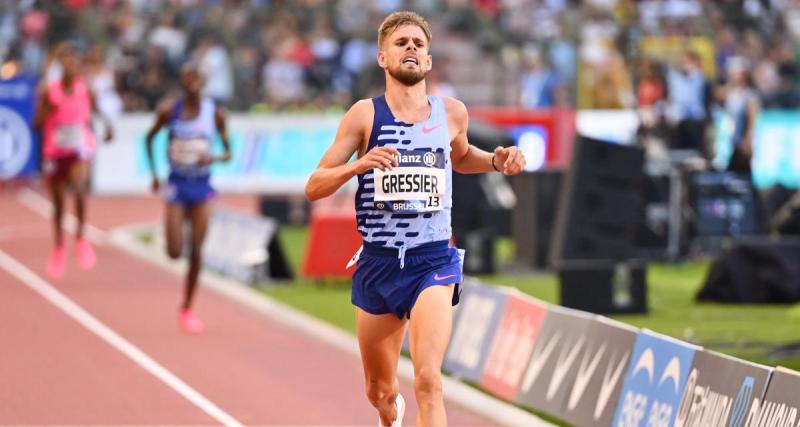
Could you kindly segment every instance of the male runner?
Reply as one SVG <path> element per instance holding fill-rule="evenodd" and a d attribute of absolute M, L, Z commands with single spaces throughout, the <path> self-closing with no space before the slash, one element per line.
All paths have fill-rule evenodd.
<path fill-rule="evenodd" d="M 114 137 L 110 121 L 97 110 L 94 97 L 82 76 L 80 58 L 74 48 L 67 43 L 62 43 L 55 49 L 64 72 L 59 79 L 43 83 L 39 91 L 34 126 L 42 130 L 43 152 L 43 170 L 50 192 L 54 208 L 53 213 L 54 238 L 55 246 L 48 260 L 46 271 L 50 278 L 61 278 L 65 272 L 66 250 L 64 246 L 62 220 L 64 209 L 64 196 L 69 186 L 74 192 L 78 224 L 76 232 L 76 250 L 80 267 L 90 269 L 96 264 L 96 256 L 90 243 L 84 236 L 84 227 L 86 216 L 86 195 L 88 186 L 89 164 L 95 149 L 95 138 L 91 124 L 92 113 L 96 111 L 105 123 L 105 142 L 110 141 Z"/>
<path fill-rule="evenodd" d="M 200 96 L 205 81 L 195 63 L 189 63 L 181 69 L 180 81 L 184 94 L 183 99 L 166 101 L 158 107 L 156 119 L 146 137 L 146 149 L 152 176 L 152 190 L 155 194 L 161 189 L 153 158 L 153 143 L 155 136 L 162 127 L 167 126 L 169 131 L 168 155 L 170 170 L 165 193 L 166 203 L 165 231 L 168 255 L 175 260 L 183 253 L 183 221 L 188 221 L 191 231 L 189 269 L 186 279 L 184 296 L 179 315 L 179 324 L 186 332 L 197 333 L 202 331 L 204 325 L 191 309 L 202 261 L 201 250 L 208 224 L 210 213 L 209 201 L 216 195 L 210 184 L 210 166 L 212 162 L 228 161 L 231 157 L 224 113 L 210 99 Z M 224 154 L 216 156 L 212 154 L 212 144 L 218 133 L 224 147 Z"/>
<path fill-rule="evenodd" d="M 352 177 L 357 176 L 356 212 L 358 227 L 364 241 L 353 280 L 352 301 L 356 308 L 357 331 L 365 377 L 367 398 L 378 411 L 381 426 L 399 426 L 406 406 L 399 390 L 396 369 L 406 326 L 410 323 L 410 349 L 415 371 L 414 389 L 419 409 L 417 426 L 446 426 L 440 370 L 451 330 L 451 305 L 459 301 L 458 285 L 462 280 L 461 253 L 448 245 L 451 235 L 451 170 L 463 173 L 501 171 L 507 175 L 519 174 L 525 163 L 523 155 L 515 147 L 499 148 L 489 154 L 467 143 L 468 114 L 464 104 L 452 98 L 426 95 L 425 76 L 433 64 L 429 49 L 431 30 L 425 19 L 413 12 L 394 12 L 380 25 L 378 63 L 386 72 L 386 93 L 376 98 L 358 101 L 343 118 L 334 141 L 307 183 L 306 194 L 311 201 L 331 195 Z M 355 151 L 359 159 L 347 163 Z"/>

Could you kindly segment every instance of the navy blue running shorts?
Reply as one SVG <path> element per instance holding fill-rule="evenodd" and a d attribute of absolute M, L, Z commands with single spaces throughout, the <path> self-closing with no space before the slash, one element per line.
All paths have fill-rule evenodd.
<path fill-rule="evenodd" d="M 351 303 L 369 313 L 377 315 L 391 313 L 399 318 L 410 317 L 410 312 L 421 292 L 431 286 L 455 284 L 452 302 L 453 307 L 458 303 L 460 295 L 460 285 L 463 281 L 463 251 L 449 246 L 448 240 L 423 244 L 405 251 L 402 269 L 399 249 L 387 248 L 365 242 L 353 277 Z"/>
<path fill-rule="evenodd" d="M 210 183 L 210 175 L 190 176 L 183 176 L 172 172 L 169 176 L 165 193 L 165 197 L 168 204 L 192 205 L 206 202 L 213 198 L 216 194 Z"/>

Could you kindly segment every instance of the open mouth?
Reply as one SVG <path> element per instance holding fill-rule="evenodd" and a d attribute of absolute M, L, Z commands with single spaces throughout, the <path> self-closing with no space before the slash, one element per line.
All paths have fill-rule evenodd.
<path fill-rule="evenodd" d="M 419 65 L 417 59 L 413 57 L 406 57 L 408 58 L 404 58 L 402 62 L 404 64 L 408 64 Z"/>

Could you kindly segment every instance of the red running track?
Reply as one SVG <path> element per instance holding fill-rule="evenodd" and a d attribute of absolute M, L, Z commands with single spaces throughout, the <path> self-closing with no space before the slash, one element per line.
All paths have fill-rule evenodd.
<path fill-rule="evenodd" d="M 21 266 L 35 274 L 239 422 L 248 425 L 376 425 L 377 416 L 364 397 L 360 362 L 355 357 L 330 347 L 201 288 L 197 300 L 197 311 L 206 324 L 206 332 L 195 336 L 181 333 L 176 320 L 182 279 L 107 245 L 97 245 L 98 265 L 91 271 L 81 271 L 70 258 L 66 276 L 58 280 L 48 280 L 43 271 L 51 245 L 49 221 L 30 207 L 31 192 L 26 203 L 19 196 L 30 190 L 0 189 L 0 250 Z M 220 424 L 216 419 L 31 289 L 25 281 L 11 274 L 7 262 L 0 273 L 0 424 L 100 424 L 123 425 L 160 424 L 179 425 Z M 159 220 L 163 208 L 156 198 L 92 198 L 89 209 L 89 222 L 104 232 L 123 224 Z M 492 425 L 489 421 L 448 403 L 450 425 Z M 242 210 L 255 212 L 257 204 L 253 197 L 220 198 L 219 203 Z M 412 425 L 416 412 L 411 385 L 403 382 L 402 388 L 410 403 L 405 425 Z"/>

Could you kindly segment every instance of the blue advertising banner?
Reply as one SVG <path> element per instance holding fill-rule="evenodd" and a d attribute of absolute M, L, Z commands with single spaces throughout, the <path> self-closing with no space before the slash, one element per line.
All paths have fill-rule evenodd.
<path fill-rule="evenodd" d="M 39 161 L 38 139 L 31 126 L 34 113 L 34 105 L 36 90 L 36 78 L 31 76 L 21 76 L 6 80 L 0 80 L 0 180 L 7 180 L 29 176 L 37 172 Z"/>
<path fill-rule="evenodd" d="M 767 188 L 779 184 L 789 188 L 800 188 L 800 111 L 762 111 L 757 118 L 754 133 L 753 157 L 751 162 L 753 183 L 758 188 Z M 732 144 L 733 124 L 731 120 L 722 113 L 715 116 L 715 157 L 712 164 L 718 169 L 724 169 L 728 166 L 733 150 Z"/>
<path fill-rule="evenodd" d="M 444 368 L 449 371 L 453 376 L 477 382 L 480 378 L 490 350 L 490 346 L 497 331 L 500 319 L 505 309 L 508 295 L 499 288 L 487 286 L 476 286 L 461 294 L 461 306 L 456 315 L 451 340 L 444 361 Z"/>
<path fill-rule="evenodd" d="M 675 420 L 688 376 L 697 347 L 650 331 L 641 331 L 637 337 L 633 352 L 612 425 L 616 427 L 637 427 L 641 426 L 660 427 L 671 427 Z"/>

